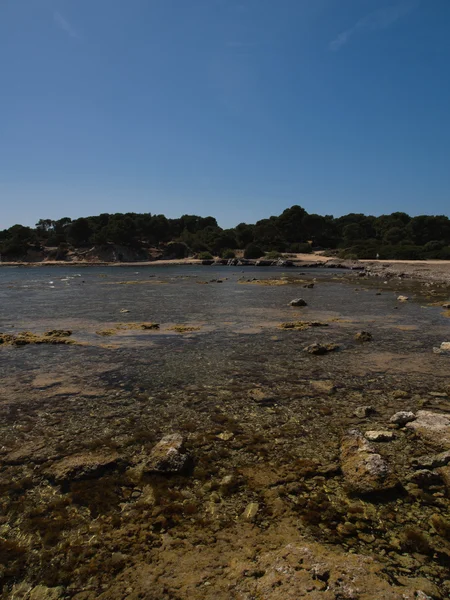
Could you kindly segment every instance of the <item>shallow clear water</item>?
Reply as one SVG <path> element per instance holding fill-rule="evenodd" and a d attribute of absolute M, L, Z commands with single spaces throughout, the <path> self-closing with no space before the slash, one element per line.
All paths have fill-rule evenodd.
<path fill-rule="evenodd" d="M 281 498 L 287 518 L 292 519 L 291 533 L 378 557 L 395 579 L 401 567 L 397 537 L 418 524 L 432 539 L 437 552 L 445 552 L 447 542 L 435 535 L 429 523 L 435 512 L 450 519 L 448 498 L 441 492 L 388 497 L 379 502 L 360 500 L 365 520 L 358 520 L 353 535 L 342 534 L 338 527 L 354 518 L 354 499 L 348 496 L 338 465 L 341 436 L 349 429 L 389 428 L 389 417 L 398 410 L 429 409 L 448 413 L 450 392 L 449 357 L 434 355 L 432 347 L 450 339 L 450 321 L 422 288 L 409 291 L 411 301 L 399 303 L 396 296 L 405 291 L 405 282 L 387 286 L 381 281 L 362 282 L 355 274 L 333 270 L 251 269 L 182 266 L 172 267 L 0 268 L 0 333 L 70 329 L 74 345 L 0 346 L 0 464 L 8 497 L 0 533 L 15 541 L 30 538 L 29 566 L 19 566 L 20 577 L 41 583 L 47 564 L 38 568 L 44 542 L 34 531 L 42 509 L 52 516 L 54 495 L 71 506 L 72 523 L 48 551 L 55 561 L 51 577 L 73 580 L 73 565 L 63 563 L 72 544 L 90 547 L 90 527 L 99 527 L 105 536 L 116 536 L 110 517 L 122 525 L 114 546 L 94 550 L 102 558 L 93 576 L 88 558 L 82 556 L 76 560 L 80 590 L 91 581 L 110 583 L 103 564 L 117 548 L 128 548 L 130 521 L 141 531 L 144 522 L 138 509 L 129 522 L 126 510 L 134 510 L 130 493 L 140 495 L 144 484 L 160 486 L 159 505 L 144 519 L 151 531 L 159 531 L 159 511 L 168 511 L 170 535 L 188 539 L 227 527 L 239 551 L 240 538 L 234 529 L 249 502 L 258 502 L 257 527 L 269 533 L 279 520 L 274 515 Z M 191 476 L 158 481 L 150 477 L 143 483 L 108 476 L 85 483 L 88 511 L 79 509 L 79 491 L 50 486 L 44 470 L 61 458 L 96 448 L 117 451 L 126 465 L 132 465 L 165 434 L 175 431 L 185 434 L 195 467 Z M 410 459 L 431 450 L 405 430 L 379 449 L 403 480 L 411 472 Z M 439 582 L 449 579 L 447 565 L 431 556 L 415 559 L 411 573 Z M 218 515 L 211 518 L 209 494 L 228 473 L 237 473 L 241 482 L 237 492 L 220 500 Z M 185 519 L 182 508 L 164 504 L 174 493 L 197 498 Z M 339 351 L 313 357 L 303 349 L 314 342 L 339 344 Z M 282 322 L 319 321 L 326 326 L 284 331 Z M 9 488 L 22 480 L 33 487 L 18 500 Z M 356 407 L 369 404 L 377 409 L 367 420 L 355 416 Z M 159 330 L 116 328 L 142 322 L 159 323 Z M 148 542 L 133 541 L 133 555 L 147 557 Z M 374 340 L 363 345 L 355 340 L 356 331 L 371 331 Z M 165 567 L 156 533 L 153 559 Z M 308 306 L 301 308 L 288 307 L 289 300 L 303 296 Z M 304 477 L 307 461 L 317 463 L 314 477 Z M 106 501 L 99 501 L 95 485 L 109 490 Z M 287 280 L 286 285 L 265 285 L 256 280 Z M 172 330 L 173 325 L 196 327 L 183 333 Z M 105 517 L 101 524 L 93 518 L 98 514 Z M 268 494 L 267 477 L 273 482 Z M 314 281 L 313 289 L 303 286 Z"/>

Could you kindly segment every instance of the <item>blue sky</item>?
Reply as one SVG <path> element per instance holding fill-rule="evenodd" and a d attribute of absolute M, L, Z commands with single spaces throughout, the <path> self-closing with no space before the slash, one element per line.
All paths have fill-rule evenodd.
<path fill-rule="evenodd" d="M 187 213 L 214 215 L 224 228 L 275 214 L 296 203 L 313 212 L 338 215 L 356 211 L 377 214 L 396 212 L 450 214 L 450 0 L 0 0 L 0 229 L 18 222 L 32 225 L 40 218 L 80 217 L 105 212 L 152 212 L 174 217 Z"/>

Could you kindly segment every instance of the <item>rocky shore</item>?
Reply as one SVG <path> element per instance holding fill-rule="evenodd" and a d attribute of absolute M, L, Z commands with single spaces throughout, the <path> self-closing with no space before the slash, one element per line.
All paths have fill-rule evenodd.
<path fill-rule="evenodd" d="M 0 267 L 49 267 L 53 266 L 62 267 L 122 267 L 203 266 L 279 267 L 307 269 L 314 268 L 341 269 L 366 272 L 370 276 L 390 278 L 401 278 L 438 283 L 450 283 L 450 261 L 438 260 L 418 261 L 344 260 L 316 255 L 297 255 L 294 259 L 260 260 L 230 259 L 203 260 L 195 259 L 161 259 L 150 261 L 129 262 L 90 260 L 54 261 L 22 262 L 1 262 Z"/>
<path fill-rule="evenodd" d="M 62 281 L 56 288 L 7 288 L 9 303 L 4 304 L 0 412 L 0 572 L 2 598 L 28 600 L 135 600 L 234 599 L 393 600 L 445 600 L 450 594 L 450 398 L 449 360 L 450 322 L 442 312 L 448 287 L 372 271 L 368 269 L 313 277 L 298 272 L 258 278 L 220 268 L 206 281 L 182 273 L 159 278 L 113 279 L 94 275 Z"/>

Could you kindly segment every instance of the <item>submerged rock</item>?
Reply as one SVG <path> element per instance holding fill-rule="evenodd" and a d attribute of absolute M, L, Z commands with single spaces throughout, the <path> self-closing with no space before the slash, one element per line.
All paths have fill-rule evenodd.
<path fill-rule="evenodd" d="M 323 344 L 314 343 L 304 348 L 304 351 L 310 354 L 317 355 L 324 355 L 330 352 L 339 350 L 339 345 L 333 343 Z"/>
<path fill-rule="evenodd" d="M 365 418 L 375 413 L 376 411 L 374 407 L 370 405 L 363 405 L 365 406 L 360 406 L 355 409 L 354 414 L 356 417 L 361 418 Z"/>
<path fill-rule="evenodd" d="M 450 493 L 450 466 L 446 466 L 441 468 L 440 469 L 439 467 L 438 472 L 442 479 L 445 486 Z"/>
<path fill-rule="evenodd" d="M 430 411 L 421 410 L 417 412 L 416 419 L 405 426 L 412 430 L 425 441 L 444 450 L 450 449 L 450 416 Z"/>
<path fill-rule="evenodd" d="M 49 587 L 42 585 L 38 585 L 33 587 L 25 583 L 14 585 L 10 597 L 13 600 L 58 600 L 64 596 L 64 588 L 61 586 L 49 588 Z"/>
<path fill-rule="evenodd" d="M 187 465 L 189 457 L 184 450 L 184 439 L 182 435 L 178 433 L 168 435 L 164 436 L 152 450 L 148 459 L 146 460 L 144 468 L 146 472 L 176 473 L 184 470 Z"/>
<path fill-rule="evenodd" d="M 366 331 L 362 331 L 355 334 L 355 341 L 366 342 L 372 341 L 372 334 Z"/>
<path fill-rule="evenodd" d="M 415 484 L 421 487 L 426 488 L 430 487 L 430 486 L 442 483 L 442 479 L 439 474 L 428 469 L 420 469 L 411 474 L 407 477 L 407 481 Z"/>
<path fill-rule="evenodd" d="M 377 430 L 365 431 L 365 437 L 368 441 L 377 442 L 381 442 L 390 441 L 394 439 L 394 433 L 391 431 Z"/>
<path fill-rule="evenodd" d="M 259 509 L 259 504 L 255 502 L 251 502 L 246 508 L 243 514 L 243 518 L 246 520 L 251 521 L 255 518 Z"/>
<path fill-rule="evenodd" d="M 439 348 L 435 347 L 433 347 L 433 351 L 435 354 L 439 354 L 450 355 L 450 342 L 442 342 Z"/>
<path fill-rule="evenodd" d="M 44 335 L 48 337 L 61 337 L 59 338 L 69 337 L 73 334 L 71 330 L 52 330 L 51 331 L 47 331 Z"/>
<path fill-rule="evenodd" d="M 17 334 L 8 334 L 0 333 L 0 345 L 6 345 L 23 346 L 33 344 L 75 344 L 73 340 L 68 339 L 72 333 L 70 330 L 54 330 L 44 333 L 43 335 L 37 334 L 27 331 L 23 331 Z"/>
<path fill-rule="evenodd" d="M 291 329 L 302 330 L 307 329 L 311 327 L 327 327 L 329 324 L 323 322 L 317 321 L 298 321 L 294 322 L 284 322 L 279 326 L 283 329 Z"/>
<path fill-rule="evenodd" d="M 310 385 L 317 391 L 321 393 L 329 394 L 334 394 L 336 391 L 336 387 L 332 380 L 311 380 Z"/>
<path fill-rule="evenodd" d="M 372 447 L 358 430 L 351 430 L 342 438 L 340 455 L 341 463 L 341 468 L 345 478 L 349 490 L 354 493 L 363 495 L 392 489 L 398 483 L 387 463 Z"/>
<path fill-rule="evenodd" d="M 415 414 L 411 411 L 400 411 L 396 413 L 390 418 L 390 423 L 392 423 L 401 427 L 405 426 L 406 424 L 415 420 L 416 418 Z"/>
<path fill-rule="evenodd" d="M 432 469 L 445 466 L 450 464 L 450 450 L 436 454 L 424 456 L 412 459 L 411 462 L 412 466 L 419 468 L 425 468 Z"/>
<path fill-rule="evenodd" d="M 289 303 L 290 306 L 298 307 L 307 306 L 307 304 L 305 300 L 301 298 L 296 298 L 298 299 L 291 300 Z"/>
<path fill-rule="evenodd" d="M 104 451 L 88 452 L 68 456 L 54 463 L 43 473 L 50 479 L 58 483 L 92 478 L 101 476 L 107 470 L 116 466 L 119 460 L 119 456 L 117 452 L 109 450 Z"/>

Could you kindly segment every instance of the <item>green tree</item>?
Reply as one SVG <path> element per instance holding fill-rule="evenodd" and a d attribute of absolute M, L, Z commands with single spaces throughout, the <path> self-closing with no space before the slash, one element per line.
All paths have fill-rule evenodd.
<path fill-rule="evenodd" d="M 86 245 L 90 243 L 90 238 L 93 232 L 87 218 L 79 218 L 71 223 L 69 228 L 68 235 L 69 240 L 73 245 L 77 247 Z"/>
<path fill-rule="evenodd" d="M 257 259 L 263 256 L 264 252 L 260 247 L 253 243 L 250 243 L 245 249 L 244 254 L 244 258 L 249 259 Z"/>

